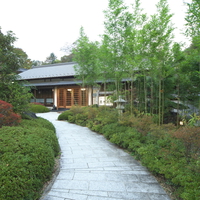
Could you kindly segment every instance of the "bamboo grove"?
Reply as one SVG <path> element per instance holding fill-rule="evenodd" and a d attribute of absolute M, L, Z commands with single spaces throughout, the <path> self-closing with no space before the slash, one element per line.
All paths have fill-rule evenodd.
<path fill-rule="evenodd" d="M 80 67 L 76 69 L 78 75 L 77 77 L 82 80 L 84 85 L 90 85 L 95 86 L 99 80 L 104 84 L 104 91 L 109 90 L 115 91 L 112 97 L 114 101 L 121 94 L 129 103 L 129 109 L 132 114 L 136 108 L 141 113 L 157 116 L 157 122 L 159 125 L 164 123 L 172 108 L 179 110 L 182 104 L 186 102 L 200 109 L 199 91 L 200 79 L 200 12 L 198 12 L 200 8 L 200 0 L 193 0 L 191 4 L 187 4 L 188 9 L 187 11 L 185 27 L 187 31 L 184 33 L 191 42 L 190 47 L 184 49 L 183 44 L 174 42 L 174 27 L 172 21 L 173 14 L 170 11 L 167 0 L 160 0 L 156 6 L 157 10 L 155 14 L 148 16 L 141 7 L 140 0 L 135 0 L 134 4 L 130 6 L 126 5 L 123 0 L 109 0 L 108 5 L 108 9 L 104 11 L 105 16 L 104 27 L 105 32 L 101 37 L 101 42 L 91 42 L 85 33 L 83 26 L 80 30 L 80 37 L 76 42 L 73 50 L 74 60 L 78 63 Z M 177 123 L 180 120 L 177 115 Z M 175 99 L 177 103 L 171 101 Z"/>

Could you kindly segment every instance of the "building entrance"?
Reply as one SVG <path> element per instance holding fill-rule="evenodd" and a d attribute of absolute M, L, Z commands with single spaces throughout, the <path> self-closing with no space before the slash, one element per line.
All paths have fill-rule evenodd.
<path fill-rule="evenodd" d="M 75 87 L 68 87 L 66 88 L 58 88 L 58 108 L 70 108 L 74 105 L 85 106 L 89 105 L 87 103 L 87 90 L 85 88 Z"/>

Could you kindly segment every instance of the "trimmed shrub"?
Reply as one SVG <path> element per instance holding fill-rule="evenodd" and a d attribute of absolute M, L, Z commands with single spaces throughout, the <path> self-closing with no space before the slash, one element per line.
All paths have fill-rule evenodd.
<path fill-rule="evenodd" d="M 120 125 L 120 124 L 116 122 L 117 123 L 106 124 L 102 129 L 101 133 L 108 139 L 112 138 L 113 134 L 121 132 L 125 132 L 128 128 L 128 127 Z"/>
<path fill-rule="evenodd" d="M 70 109 L 70 110 L 74 115 L 78 114 L 83 113 L 83 107 L 79 106 L 72 106 Z"/>
<path fill-rule="evenodd" d="M 87 114 L 83 113 L 85 114 L 77 114 L 76 116 L 75 123 L 81 126 L 86 126 L 88 117 Z"/>
<path fill-rule="evenodd" d="M 3 126 L 15 126 L 19 124 L 21 120 L 21 116 L 13 112 L 13 106 L 10 104 L 4 101 L 0 100 L 0 129 Z"/>
<path fill-rule="evenodd" d="M 200 186 L 200 166 L 198 163 L 200 162 L 200 158 L 190 158 L 190 164 L 185 156 L 185 150 L 184 145 L 181 140 L 174 138 L 168 134 L 165 135 L 167 136 L 146 144 L 137 149 L 137 152 L 143 164 L 149 168 L 153 172 L 157 174 L 162 174 L 165 178 L 171 182 L 176 189 L 175 193 L 179 197 L 186 200 L 195 200 L 199 198 L 200 192 L 199 188 Z"/>
<path fill-rule="evenodd" d="M 43 113 L 51 111 L 46 107 L 45 106 L 36 104 L 30 103 L 30 111 L 36 113 Z"/>
<path fill-rule="evenodd" d="M 68 121 L 71 123 L 75 123 L 76 119 L 76 116 L 74 115 L 69 115 L 68 117 Z"/>
<path fill-rule="evenodd" d="M 118 121 L 118 111 L 115 109 L 110 108 L 105 106 L 100 106 L 102 107 L 99 107 L 95 118 L 93 119 L 92 120 L 93 123 L 90 123 L 90 127 L 88 127 L 92 129 L 91 130 L 101 133 L 104 126 L 108 124 L 117 123 Z"/>
<path fill-rule="evenodd" d="M 153 117 L 151 116 L 146 115 L 142 115 L 138 117 L 136 117 L 132 115 L 128 114 L 130 113 L 125 113 L 122 117 L 120 121 L 120 124 L 127 126 L 133 127 L 137 129 L 138 131 L 139 132 L 143 134 L 143 135 L 147 135 L 150 130 L 150 127 L 153 123 L 154 125 L 153 121 Z"/>
<path fill-rule="evenodd" d="M 34 127 L 41 128 L 45 128 L 49 130 L 54 132 L 54 134 L 56 130 L 53 124 L 47 120 L 43 118 L 39 117 L 37 119 L 27 120 L 22 120 L 20 124 L 18 125 L 24 128 Z"/>
<path fill-rule="evenodd" d="M 68 111 L 65 111 L 58 116 L 58 120 L 68 120 L 68 117 L 73 115 L 73 114 L 70 110 L 66 110 Z"/>
<path fill-rule="evenodd" d="M 104 125 L 116 122 L 118 121 L 118 118 L 115 116 L 118 116 L 117 110 L 115 110 L 105 106 L 102 106 L 98 108 L 97 107 L 93 108 L 89 106 L 87 107 L 74 106 L 68 111 L 66 111 L 59 115 L 58 118 L 60 120 L 67 120 L 71 123 L 75 123 L 82 126 L 87 126 L 91 128 L 93 130 L 97 132 L 100 132 Z M 108 117 L 103 117 L 106 116 Z"/>
<path fill-rule="evenodd" d="M 174 133 L 174 137 L 179 139 L 183 142 L 185 149 L 185 155 L 187 158 L 189 163 L 190 158 L 195 154 L 200 154 L 200 127 L 196 127 L 186 126 L 187 127 L 182 127 L 180 128 Z"/>
<path fill-rule="evenodd" d="M 35 119 L 33 120 L 22 120 L 21 126 L 15 127 L 4 127 L 0 129 L 0 186 L 1 190 L 0 195 L 0 199 L 13 200 L 13 199 L 28 200 L 35 200 L 39 198 L 41 190 L 45 182 L 50 179 L 53 171 L 54 165 L 54 158 L 58 155 L 59 151 L 59 147 L 57 139 L 54 130 L 49 130 L 52 124 L 46 120 L 42 119 Z M 41 126 L 41 122 L 45 122 L 46 121 L 45 126 L 50 125 L 48 129 Z"/>

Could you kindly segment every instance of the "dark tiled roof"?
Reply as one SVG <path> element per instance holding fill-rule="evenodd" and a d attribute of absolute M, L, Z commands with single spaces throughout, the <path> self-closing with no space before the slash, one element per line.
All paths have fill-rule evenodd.
<path fill-rule="evenodd" d="M 74 66 L 78 63 L 57 63 L 59 64 L 46 65 L 34 67 L 33 68 L 19 74 L 21 80 L 39 79 L 45 78 L 49 78 L 62 77 L 73 76 L 75 75 L 75 71 Z"/>

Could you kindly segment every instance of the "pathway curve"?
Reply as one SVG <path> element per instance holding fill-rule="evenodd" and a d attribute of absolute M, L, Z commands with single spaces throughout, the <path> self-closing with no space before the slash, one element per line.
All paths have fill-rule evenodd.
<path fill-rule="evenodd" d="M 142 166 L 127 153 L 117 147 L 113 144 L 106 140 L 103 136 L 91 131 L 87 128 L 61 121 L 56 120 L 59 114 L 55 112 L 49 112 L 51 113 L 40 114 L 36 114 L 50 121 L 54 124 L 61 149 L 61 160 L 60 158 L 61 167 L 60 171 L 56 179 L 49 192 L 41 200 L 170 200 L 170 199 L 154 177 L 150 174 L 146 168 Z"/>

